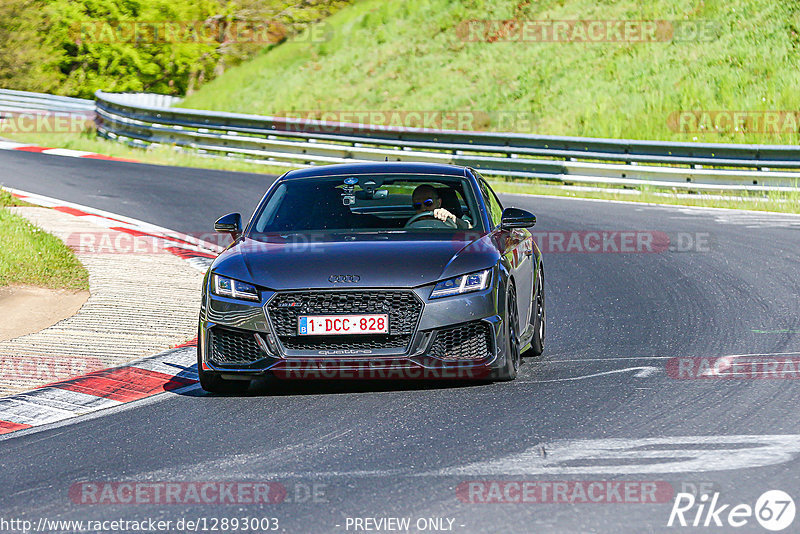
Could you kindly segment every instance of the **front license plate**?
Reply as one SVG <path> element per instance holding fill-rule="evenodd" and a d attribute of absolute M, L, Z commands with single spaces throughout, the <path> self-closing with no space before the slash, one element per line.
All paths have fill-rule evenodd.
<path fill-rule="evenodd" d="M 298 316 L 298 335 L 329 335 L 352 334 L 373 334 L 388 333 L 388 314 L 372 314 L 368 315 L 334 315 Z"/>

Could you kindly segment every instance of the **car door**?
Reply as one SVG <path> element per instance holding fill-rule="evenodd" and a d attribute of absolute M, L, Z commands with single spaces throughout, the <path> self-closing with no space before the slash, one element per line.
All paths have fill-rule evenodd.
<path fill-rule="evenodd" d="M 530 324 L 532 306 L 533 274 L 534 270 L 533 241 L 532 235 L 527 229 L 499 230 L 503 207 L 499 199 L 486 181 L 481 178 L 480 183 L 491 224 L 500 233 L 498 242 L 501 243 L 502 253 L 508 261 L 515 283 L 517 298 L 518 316 L 521 324 L 517 326 L 521 336 Z"/>

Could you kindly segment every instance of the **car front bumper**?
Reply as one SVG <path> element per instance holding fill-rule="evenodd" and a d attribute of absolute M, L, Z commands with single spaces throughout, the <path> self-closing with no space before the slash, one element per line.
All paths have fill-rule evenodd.
<path fill-rule="evenodd" d="M 497 293 L 494 284 L 484 291 L 429 300 L 431 286 L 412 289 L 375 289 L 262 292 L 260 302 L 248 303 L 205 293 L 201 312 L 198 345 L 200 363 L 206 371 L 218 373 L 228 379 L 246 379 L 269 375 L 290 379 L 337 378 L 344 379 L 477 379 L 486 378 L 505 363 L 502 316 L 498 311 Z M 312 341 L 293 335 L 295 316 L 302 314 L 328 314 L 333 310 L 342 313 L 364 313 L 385 312 L 390 315 L 390 336 L 319 336 Z"/>

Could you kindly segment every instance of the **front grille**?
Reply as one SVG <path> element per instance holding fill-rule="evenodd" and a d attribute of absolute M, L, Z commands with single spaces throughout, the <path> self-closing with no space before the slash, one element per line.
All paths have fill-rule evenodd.
<path fill-rule="evenodd" d="M 412 291 L 304 291 L 279 293 L 268 304 L 267 310 L 276 334 L 285 348 L 292 350 L 324 350 L 406 348 L 412 339 L 422 308 L 422 304 Z M 297 336 L 298 317 L 302 315 L 338 315 L 342 314 L 389 314 L 389 333 L 346 336 Z"/>
<path fill-rule="evenodd" d="M 411 335 L 396 336 L 381 334 L 366 335 L 336 336 L 325 337 L 321 336 L 298 336 L 288 337 L 283 340 L 284 348 L 292 350 L 324 350 L 365 349 L 377 349 L 405 347 L 411 339 Z"/>
<path fill-rule="evenodd" d="M 237 331 L 218 327 L 214 327 L 209 332 L 210 359 L 214 363 L 222 365 L 249 365 L 265 357 L 257 343 L 254 332 Z"/>
<path fill-rule="evenodd" d="M 435 357 L 447 360 L 474 360 L 486 358 L 490 355 L 492 345 L 491 326 L 484 322 L 477 321 L 455 327 L 444 329 L 437 332 L 430 354 Z"/>

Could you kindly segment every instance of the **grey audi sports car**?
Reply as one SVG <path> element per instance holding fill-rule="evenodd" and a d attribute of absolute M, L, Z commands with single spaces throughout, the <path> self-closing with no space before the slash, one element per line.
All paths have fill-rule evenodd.
<path fill-rule="evenodd" d="M 542 256 L 528 229 L 536 223 L 535 215 L 518 208 L 504 208 L 486 181 L 473 169 L 446 165 L 413 163 L 370 163 L 326 166 L 287 172 L 271 185 L 244 230 L 239 213 L 226 215 L 216 222 L 215 231 L 231 233 L 234 241 L 213 263 L 204 279 L 198 337 L 198 369 L 202 388 L 214 392 L 245 391 L 251 379 L 267 375 L 285 378 L 489 379 L 510 381 L 516 377 L 523 353 L 541 355 L 545 334 L 545 302 Z"/>

